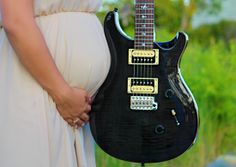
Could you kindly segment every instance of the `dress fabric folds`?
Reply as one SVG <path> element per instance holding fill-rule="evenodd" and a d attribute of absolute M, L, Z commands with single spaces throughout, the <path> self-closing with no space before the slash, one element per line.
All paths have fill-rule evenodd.
<path fill-rule="evenodd" d="M 94 142 L 90 132 L 89 123 L 78 129 L 74 129 L 67 124 L 60 115 L 57 110 L 55 104 L 49 95 L 41 87 L 22 65 L 10 44 L 3 28 L 0 31 L 0 167 L 95 167 Z M 95 13 L 101 6 L 101 0 L 35 0 L 34 5 L 35 19 L 44 37 L 45 41 L 58 68 L 65 79 L 71 86 L 82 88 L 88 91 L 92 97 L 98 89 L 104 81 L 108 73 L 110 65 L 110 54 L 104 34 L 102 26 Z"/>

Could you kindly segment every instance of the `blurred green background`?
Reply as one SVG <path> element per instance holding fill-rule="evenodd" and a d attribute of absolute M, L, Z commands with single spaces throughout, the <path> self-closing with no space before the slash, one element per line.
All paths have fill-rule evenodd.
<path fill-rule="evenodd" d="M 166 162 L 153 164 L 146 164 L 147 167 L 205 167 L 219 156 L 225 154 L 236 154 L 236 59 L 236 13 L 235 11 L 236 1 L 234 0 L 155 0 L 155 15 L 156 33 L 157 41 L 167 41 L 173 38 L 177 31 L 185 31 L 189 36 L 189 44 L 182 59 L 181 66 L 181 71 L 186 82 L 190 88 L 198 104 L 200 115 L 200 127 L 196 144 L 189 150 L 177 158 Z M 97 14 L 102 22 L 107 12 L 115 7 L 119 9 L 120 18 L 122 27 L 129 36 L 133 36 L 134 30 L 134 0 L 108 0 L 103 2 L 103 7 Z M 141 164 L 130 163 L 113 158 L 105 153 L 98 147 L 96 148 L 97 167 L 139 167 Z"/>

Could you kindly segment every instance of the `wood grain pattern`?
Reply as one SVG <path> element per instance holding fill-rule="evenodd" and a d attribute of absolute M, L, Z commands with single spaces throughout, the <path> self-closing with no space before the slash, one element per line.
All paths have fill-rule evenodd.
<path fill-rule="evenodd" d="M 92 133 L 94 138 L 97 143 L 104 151 L 113 156 L 120 159 L 135 162 L 159 162 L 171 159 L 180 155 L 188 149 L 195 141 L 199 122 L 197 107 L 194 98 L 182 79 L 179 69 L 180 60 L 183 52 L 187 44 L 187 35 L 181 32 L 171 41 L 163 43 L 154 43 L 154 48 L 158 48 L 160 52 L 160 64 L 153 67 L 152 77 L 158 78 L 159 82 L 159 93 L 155 95 L 155 99 L 158 103 L 158 111 L 136 111 L 130 110 L 130 95 L 127 94 L 127 78 L 132 76 L 134 67 L 127 64 L 128 60 L 128 48 L 134 48 L 134 41 L 126 37 L 121 31 L 118 23 L 114 20 L 118 20 L 118 15 L 116 11 L 112 11 L 106 16 L 104 28 L 106 37 L 108 42 L 111 54 L 111 67 L 107 79 L 99 90 L 93 104 L 91 114 L 90 124 Z M 176 112 L 176 116 L 181 125 L 177 126 L 175 119 L 171 112 L 173 108 Z"/>

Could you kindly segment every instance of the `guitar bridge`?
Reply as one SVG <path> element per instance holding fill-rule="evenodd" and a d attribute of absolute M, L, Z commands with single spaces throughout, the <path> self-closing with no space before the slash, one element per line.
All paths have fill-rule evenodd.
<path fill-rule="evenodd" d="M 151 96 L 131 96 L 130 99 L 130 109 L 133 110 L 157 110 L 158 106 L 157 102 L 155 102 L 155 98 Z"/>
<path fill-rule="evenodd" d="M 128 64 L 133 65 L 158 65 L 159 63 L 159 50 L 157 49 L 147 50 L 143 50 L 129 49 L 129 51 Z"/>
<path fill-rule="evenodd" d="M 158 94 L 158 79 L 156 78 L 128 78 L 128 93 L 131 94 Z"/>

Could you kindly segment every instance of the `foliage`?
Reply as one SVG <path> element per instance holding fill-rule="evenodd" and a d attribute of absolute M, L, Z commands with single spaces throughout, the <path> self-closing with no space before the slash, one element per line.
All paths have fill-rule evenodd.
<path fill-rule="evenodd" d="M 196 11 L 204 11 L 202 10 L 208 11 L 211 13 L 215 13 L 220 10 L 221 5 L 221 1 L 219 0 L 213 0 L 209 1 L 203 0 L 189 0 L 189 3 L 185 3 L 185 0 L 155 0 L 155 18 L 157 18 L 155 21 L 156 26 L 161 28 L 165 27 L 168 31 L 172 32 L 176 32 L 178 30 L 187 30 L 191 28 L 191 22 L 193 15 Z M 134 8 L 134 1 L 132 0 L 117 0 L 115 1 L 110 2 L 106 2 L 105 1 L 103 10 L 99 13 L 100 18 L 103 18 L 106 12 L 110 10 L 113 10 L 115 7 L 119 9 L 120 13 L 119 11 L 122 26 L 125 28 L 134 26 L 134 17 L 135 13 Z"/>
<path fill-rule="evenodd" d="M 236 135 L 235 136 L 236 128 L 234 124 L 236 121 L 236 104 L 235 106 L 236 98 L 236 47 L 233 41 L 229 46 L 230 49 L 225 49 L 225 45 L 222 41 L 216 42 L 218 43 L 213 42 L 208 47 L 204 47 L 197 43 L 192 41 L 191 41 L 182 59 L 181 68 L 183 76 L 188 85 L 191 89 L 194 95 L 199 107 L 201 122 L 197 140 L 195 145 L 189 150 L 178 158 L 170 161 L 157 164 L 147 164 L 146 167 L 204 167 L 211 161 L 215 159 L 218 155 L 235 151 Z M 140 167 L 140 164 L 129 163 L 115 159 L 106 154 L 97 147 L 97 167 Z M 157 37 L 160 41 L 164 41 L 171 36 L 166 31 L 160 30 L 160 34 L 166 34 Z M 133 34 L 133 32 L 129 32 L 129 34 Z"/>
<path fill-rule="evenodd" d="M 213 41 L 220 41 L 222 40 L 228 47 L 229 42 L 233 40 L 236 40 L 236 32 L 235 28 L 236 26 L 236 22 L 234 21 L 221 21 L 221 22 L 213 24 L 209 24 L 203 25 L 191 31 L 190 33 L 194 40 L 195 40 L 205 45 L 206 46 Z M 205 38 L 206 37 L 208 38 Z"/>
<path fill-rule="evenodd" d="M 221 8 L 221 0 L 209 0 L 211 1 L 207 0 L 208 1 L 204 0 L 190 0 L 190 5 L 191 3 L 194 4 L 196 7 L 197 5 L 197 7 L 200 11 L 205 10 L 212 14 L 217 13 Z"/>

